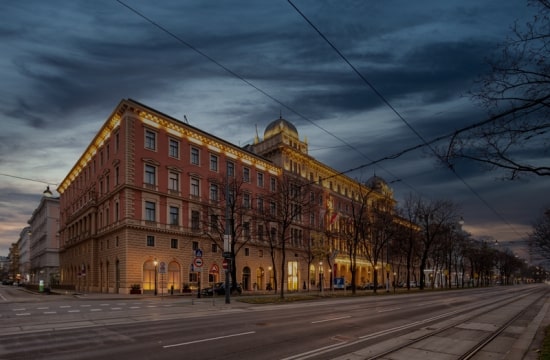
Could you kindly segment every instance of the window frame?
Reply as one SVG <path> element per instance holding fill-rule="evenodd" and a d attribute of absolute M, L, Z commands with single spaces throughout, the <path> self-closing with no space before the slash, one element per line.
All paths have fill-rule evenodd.
<path fill-rule="evenodd" d="M 157 132 L 154 131 L 150 129 L 146 128 L 145 130 L 144 137 L 144 145 L 145 149 L 156 151 L 157 149 Z"/>

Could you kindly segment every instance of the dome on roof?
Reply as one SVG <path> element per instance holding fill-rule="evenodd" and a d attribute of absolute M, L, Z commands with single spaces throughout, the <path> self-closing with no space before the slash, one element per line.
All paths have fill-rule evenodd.
<path fill-rule="evenodd" d="M 389 186 L 385 180 L 378 176 L 374 175 L 365 183 L 366 186 L 377 192 L 382 193 L 388 193 L 390 189 Z"/>
<path fill-rule="evenodd" d="M 266 128 L 264 132 L 264 140 L 274 136 L 282 132 L 284 132 L 293 137 L 297 139 L 299 138 L 298 133 L 296 128 L 293 124 L 282 118 L 272 121 Z"/>

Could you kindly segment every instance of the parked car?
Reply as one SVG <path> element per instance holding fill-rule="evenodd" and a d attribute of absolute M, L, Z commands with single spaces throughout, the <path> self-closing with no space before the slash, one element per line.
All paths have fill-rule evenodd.
<path fill-rule="evenodd" d="M 10 279 L 5 279 L 2 281 L 2 285 L 13 285 L 14 281 Z"/>
<path fill-rule="evenodd" d="M 212 287 L 208 287 L 203 289 L 202 288 L 201 295 L 207 296 L 220 295 L 225 295 L 225 283 L 223 282 L 217 282 L 219 283 L 215 283 Z M 239 283 L 232 290 L 231 294 L 234 295 L 239 294 L 239 296 L 242 292 L 242 287 Z"/>
<path fill-rule="evenodd" d="M 417 282 L 415 281 L 410 281 L 409 284 L 410 288 L 414 288 L 417 287 Z M 407 287 L 407 286 L 406 282 L 404 282 L 400 284 L 400 287 Z"/>

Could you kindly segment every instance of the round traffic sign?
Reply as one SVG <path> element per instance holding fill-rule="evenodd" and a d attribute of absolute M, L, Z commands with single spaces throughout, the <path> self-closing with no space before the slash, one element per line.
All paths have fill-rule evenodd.
<path fill-rule="evenodd" d="M 203 263 L 203 262 L 202 258 L 196 257 L 193 262 L 195 267 L 200 267 L 198 268 L 202 267 Z"/>
<path fill-rule="evenodd" d="M 222 265 L 223 269 L 227 269 L 228 267 L 228 260 L 226 259 L 224 259 L 222 263 Z"/>

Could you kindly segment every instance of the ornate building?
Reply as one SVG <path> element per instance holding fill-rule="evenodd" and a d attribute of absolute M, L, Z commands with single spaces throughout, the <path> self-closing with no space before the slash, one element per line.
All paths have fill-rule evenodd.
<path fill-rule="evenodd" d="M 300 140 L 296 128 L 285 119 L 277 119 L 268 125 L 261 140 L 257 135 L 254 144 L 242 148 L 132 100 L 122 100 L 57 189 L 60 194 L 60 271 L 62 285 L 73 285 L 81 291 L 126 293 L 136 284 L 145 292 L 164 293 L 171 291 L 178 292 L 223 280 L 224 253 L 231 252 L 236 282 L 242 283 L 244 290 L 263 290 L 280 281 L 290 291 L 324 283 L 324 287 L 329 287 L 333 276 L 349 278 L 350 262 L 337 230 L 345 226 L 353 205 L 362 194 L 368 193 L 371 202 L 383 200 L 393 205 L 391 190 L 375 191 L 339 173 L 308 155 L 308 142 Z M 308 189 L 309 208 L 300 210 L 300 215 L 291 222 L 288 229 L 282 229 L 275 216 L 281 209 L 274 199 L 281 194 L 284 177 L 291 177 Z M 367 263 L 362 260 L 358 265 L 359 276 L 366 281 L 373 276 Z M 284 247 L 272 237 L 275 233 L 288 240 L 288 246 Z M 284 275 L 275 270 L 283 261 Z M 231 238 L 230 248 L 224 248 L 227 237 Z"/>

